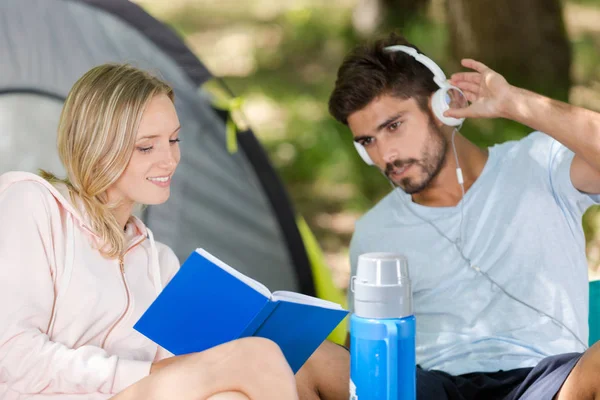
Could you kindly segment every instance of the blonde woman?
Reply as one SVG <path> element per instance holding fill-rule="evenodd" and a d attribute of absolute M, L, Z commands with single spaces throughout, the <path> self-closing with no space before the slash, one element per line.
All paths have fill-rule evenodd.
<path fill-rule="evenodd" d="M 23 172 L 11 172 L 0 176 L 0 399 L 108 399 L 119 393 L 115 399 L 294 399 L 298 397 L 294 377 L 277 346 L 264 339 L 242 339 L 196 354 L 173 358 L 131 327 L 178 269 L 179 263 L 171 249 L 154 240 L 151 231 L 131 213 L 136 204 L 161 204 L 169 198 L 169 187 L 180 158 L 179 141 L 180 126 L 173 102 L 175 94 L 167 84 L 132 66 L 110 64 L 93 68 L 77 81 L 68 96 L 61 115 L 58 132 L 58 149 L 68 177 L 64 181 L 47 172 L 40 176 Z"/>

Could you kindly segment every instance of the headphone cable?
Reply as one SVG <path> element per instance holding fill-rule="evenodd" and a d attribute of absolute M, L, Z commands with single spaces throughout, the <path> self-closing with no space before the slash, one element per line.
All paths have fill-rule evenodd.
<path fill-rule="evenodd" d="M 563 323 L 545 312 L 521 300 L 507 291 L 504 287 L 495 281 L 487 272 L 482 270 L 477 266 L 473 265 L 471 259 L 466 256 L 462 249 L 462 230 L 464 214 L 464 204 L 465 192 L 462 171 L 459 165 L 456 147 L 454 143 L 454 139 L 457 129 L 453 130 L 451 141 L 454 155 L 457 167 L 457 178 L 461 187 L 462 195 L 460 202 L 460 207 L 461 215 L 459 227 L 459 238 L 455 241 L 452 240 L 445 234 L 431 221 L 421 216 L 407 204 L 406 206 L 413 215 L 430 225 L 443 237 L 451 243 L 456 249 L 463 260 L 467 263 L 468 267 L 485 277 L 492 285 L 496 287 L 509 298 L 521 304 L 539 314 L 548 318 L 556 325 L 567 330 L 585 350 L 589 347 L 575 334 L 575 332 Z M 398 187 L 384 174 L 394 191 Z"/>

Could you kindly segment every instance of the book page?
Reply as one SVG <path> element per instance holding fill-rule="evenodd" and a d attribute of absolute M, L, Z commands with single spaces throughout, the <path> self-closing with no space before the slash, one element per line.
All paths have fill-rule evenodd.
<path fill-rule="evenodd" d="M 207 251 L 201 248 L 199 248 L 195 251 L 219 267 L 235 277 L 249 286 L 269 299 L 271 297 L 271 293 L 267 287 L 261 283 L 245 275 L 231 267 L 221 260 L 211 254 Z"/>
<path fill-rule="evenodd" d="M 344 310 L 339 304 L 325 300 L 302 294 L 294 292 L 286 291 L 277 291 L 273 292 L 272 299 L 277 302 L 278 300 L 310 305 L 316 306 L 324 308 Z"/>

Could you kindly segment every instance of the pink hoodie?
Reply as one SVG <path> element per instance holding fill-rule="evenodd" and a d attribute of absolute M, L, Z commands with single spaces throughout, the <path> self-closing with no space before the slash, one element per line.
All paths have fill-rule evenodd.
<path fill-rule="evenodd" d="M 133 325 L 179 268 L 179 262 L 170 248 L 153 240 L 152 234 L 137 217 L 127 225 L 128 250 L 124 257 L 123 273 L 118 260 L 105 259 L 93 245 L 99 239 L 91 230 L 85 216 L 71 204 L 64 185 L 55 187 L 36 175 L 24 172 L 11 172 L 0 176 L 0 400 L 31 399 L 107 399 L 149 374 L 151 363 L 170 354 L 133 329 Z"/>

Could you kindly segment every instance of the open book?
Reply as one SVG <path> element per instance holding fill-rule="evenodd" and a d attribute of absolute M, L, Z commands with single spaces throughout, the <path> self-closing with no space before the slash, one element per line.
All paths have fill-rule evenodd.
<path fill-rule="evenodd" d="M 203 249 L 197 249 L 188 258 L 173 278 L 134 326 L 136 330 L 176 355 L 202 351 L 234 339 L 252 336 L 268 338 L 278 344 L 293 371 L 297 372 L 315 350 L 348 314 L 339 304 L 289 291 L 277 291 L 272 293 L 262 284 L 239 272 Z"/>

